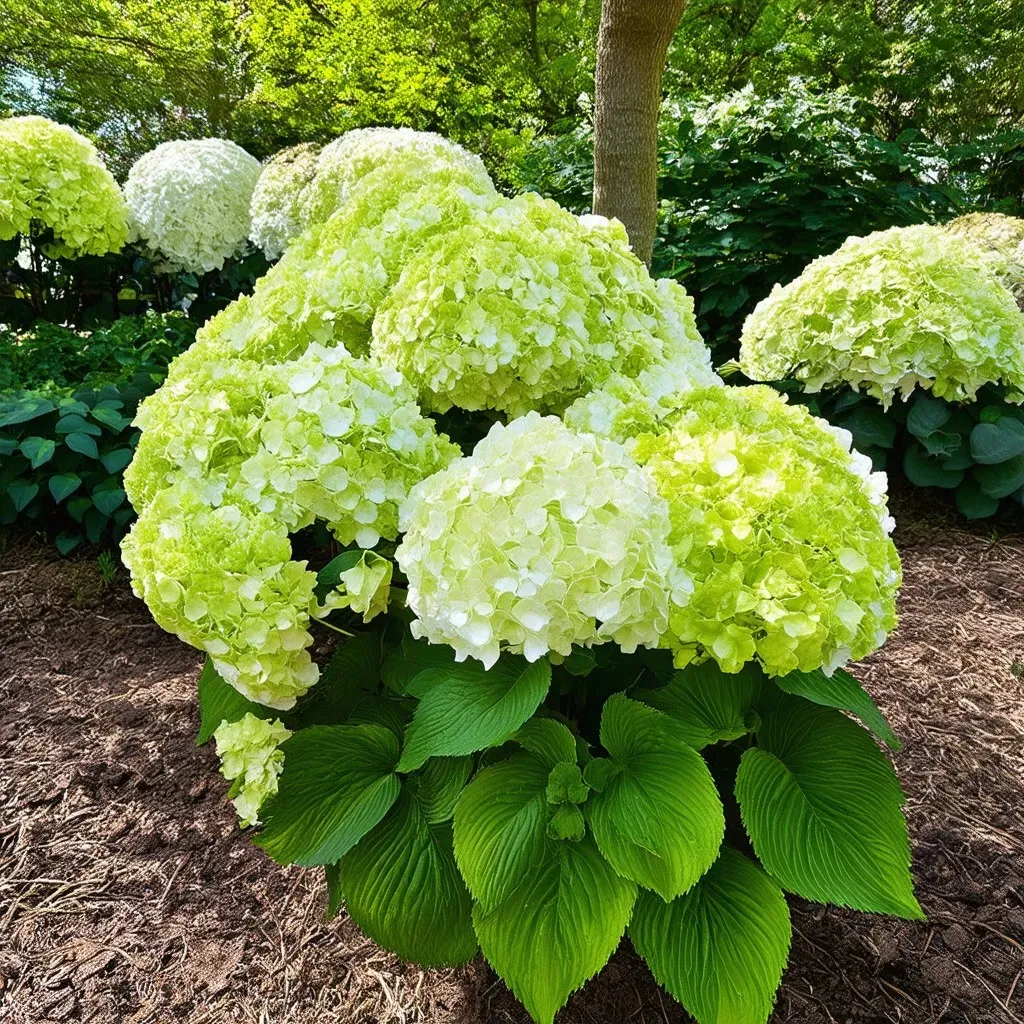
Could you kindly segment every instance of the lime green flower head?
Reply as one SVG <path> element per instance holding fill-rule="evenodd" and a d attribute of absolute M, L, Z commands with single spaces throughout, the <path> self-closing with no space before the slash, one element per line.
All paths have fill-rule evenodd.
<path fill-rule="evenodd" d="M 417 616 L 411 626 L 414 636 L 453 646 L 458 661 L 472 655 L 490 668 L 505 649 L 534 661 L 551 651 L 566 657 L 574 644 L 587 645 L 613 640 L 629 653 L 641 645 L 654 647 L 668 625 L 670 605 L 685 600 L 689 582 L 684 572 L 675 571 L 664 539 L 668 531 L 665 503 L 621 446 L 590 434 L 576 434 L 557 419 L 533 412 L 505 426 L 496 424 L 468 458 L 460 459 L 415 487 L 402 511 L 403 540 L 395 556 L 409 580 L 408 603 Z"/>
<path fill-rule="evenodd" d="M 961 216 L 944 225 L 945 229 L 970 241 L 980 249 L 1002 283 L 1016 298 L 1019 308 L 1024 309 L 1024 218 L 995 213 L 979 213 Z"/>
<path fill-rule="evenodd" d="M 317 680 L 318 670 L 307 649 L 313 641 L 307 629 L 311 614 L 319 611 L 314 595 L 317 574 L 305 569 L 306 562 L 292 561 L 287 528 L 268 515 L 231 503 L 212 508 L 193 492 L 193 482 L 186 478 L 174 487 L 161 490 L 145 509 L 122 544 L 122 557 L 130 571 L 134 592 L 144 600 L 159 625 L 191 645 L 207 652 L 221 676 L 248 698 L 273 708 L 288 709 Z"/>
<path fill-rule="evenodd" d="M 677 665 L 710 656 L 728 673 L 755 659 L 771 676 L 823 667 L 829 672 L 878 648 L 895 625 L 895 596 L 901 580 L 900 562 L 888 534 L 893 524 L 887 513 L 884 474 L 872 473 L 869 459 L 850 449 L 850 434 L 815 418 L 766 386 L 700 388 L 683 395 L 669 431 L 639 438 L 633 453 L 668 503 L 671 528 L 668 540 L 678 567 L 692 578 L 693 592 L 688 604 L 673 607 L 663 645 L 674 649 Z"/>
<path fill-rule="evenodd" d="M 278 778 L 284 766 L 284 753 L 278 746 L 292 734 L 279 720 L 267 721 L 248 713 L 237 721 L 223 721 L 213 734 L 223 776 L 234 783 L 228 792 L 243 827 L 257 825 L 260 806 L 278 791 Z"/>
<path fill-rule="evenodd" d="M 312 179 L 316 171 L 319 148 L 316 144 L 305 143 L 282 150 L 264 164 L 252 195 L 250 207 L 250 237 L 254 244 L 262 249 L 269 260 L 276 260 L 300 232 L 300 196 L 303 189 Z"/>
<path fill-rule="evenodd" d="M 794 282 L 775 290 L 757 306 L 744 325 L 739 366 L 752 379 L 770 381 L 795 376 L 811 392 L 844 384 L 864 391 L 888 405 L 899 391 L 905 399 L 918 385 L 949 401 L 972 400 L 982 384 L 1001 382 L 1024 400 L 1024 316 L 977 246 L 941 228 L 928 225 L 879 231 L 866 237 L 848 239 L 835 254 L 814 260 Z"/>
<path fill-rule="evenodd" d="M 316 176 L 304 190 L 301 200 L 304 227 L 324 222 L 347 202 L 351 190 L 363 176 L 404 156 L 412 156 L 418 166 L 413 172 L 447 168 L 459 171 L 474 190 L 483 193 L 493 188 L 490 177 L 480 158 L 448 139 L 436 134 L 404 128 L 372 127 L 348 131 L 323 148 L 319 158 Z"/>
<path fill-rule="evenodd" d="M 368 623 L 379 614 L 386 612 L 388 607 L 394 563 L 372 551 L 363 551 L 355 565 L 339 574 L 339 584 L 327 597 L 324 603 L 325 609 L 350 608 L 355 612 L 362 614 L 364 623 Z"/>
<path fill-rule="evenodd" d="M 45 245 L 46 254 L 53 257 L 74 257 L 88 254 L 99 255 L 120 250 L 128 238 L 127 209 L 120 189 L 91 142 L 71 128 L 37 116 L 0 119 L 0 240 L 50 229 L 54 239 Z"/>

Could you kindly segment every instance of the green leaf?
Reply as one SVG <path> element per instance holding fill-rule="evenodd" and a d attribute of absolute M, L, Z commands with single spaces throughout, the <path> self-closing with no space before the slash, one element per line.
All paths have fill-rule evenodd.
<path fill-rule="evenodd" d="M 987 518 L 995 514 L 999 510 L 1000 501 L 985 494 L 975 479 L 967 479 L 956 490 L 955 497 L 958 510 L 967 518 L 973 520 Z"/>
<path fill-rule="evenodd" d="M 675 674 L 666 686 L 652 690 L 638 690 L 632 695 L 638 700 L 667 714 L 677 723 L 679 735 L 692 747 L 699 749 L 723 740 L 734 740 L 755 730 L 760 721 L 757 712 L 765 691 L 764 676 L 756 666 L 747 665 L 738 673 L 725 673 L 712 661 L 691 665 Z"/>
<path fill-rule="evenodd" d="M 127 417 L 123 416 L 105 403 L 103 406 L 98 405 L 91 410 L 91 416 L 114 432 L 119 433 L 131 424 L 131 420 Z"/>
<path fill-rule="evenodd" d="M 924 438 L 938 430 L 948 422 L 954 412 L 948 402 L 924 394 L 920 394 L 910 408 L 907 419 L 908 430 L 918 438 Z"/>
<path fill-rule="evenodd" d="M 619 874 L 657 892 L 666 901 L 688 890 L 715 861 L 725 833 L 724 812 L 714 783 L 703 758 L 680 738 L 666 715 L 620 694 L 610 697 L 603 708 L 600 730 L 601 743 L 609 753 L 614 770 L 592 794 L 583 809 L 601 853 Z M 592 785 L 594 767 L 600 760 L 587 765 L 586 780 Z"/>
<path fill-rule="evenodd" d="M 398 796 L 400 783 L 393 770 L 400 751 L 394 734 L 382 726 L 364 725 L 315 726 L 297 731 L 280 745 L 286 757 L 277 792 L 260 810 L 266 827 L 255 841 L 280 863 L 294 863 L 307 866 L 337 862 L 382 819 Z"/>
<path fill-rule="evenodd" d="M 50 477 L 48 483 L 49 489 L 55 501 L 59 503 L 76 491 L 81 484 L 81 479 L 77 474 L 71 473 L 57 474 Z"/>
<path fill-rule="evenodd" d="M 1000 464 L 974 467 L 973 474 L 982 492 L 992 498 L 1001 499 L 1009 496 L 1024 486 L 1024 455 L 1020 455 Z"/>
<path fill-rule="evenodd" d="M 56 433 L 60 434 L 83 433 L 96 437 L 102 436 L 102 428 L 88 421 L 78 414 L 73 413 L 61 417 L 57 422 L 55 428 Z"/>
<path fill-rule="evenodd" d="M 327 920 L 331 920 L 338 915 L 344 902 L 344 893 L 342 884 L 340 868 L 338 864 L 324 864 L 325 877 L 328 893 L 328 904 L 326 914 Z"/>
<path fill-rule="evenodd" d="M 395 692 L 402 694 L 406 693 L 409 685 L 419 673 L 429 668 L 436 668 L 448 665 L 454 665 L 454 651 L 445 644 L 433 645 L 424 640 L 413 640 L 406 631 L 399 646 L 392 648 L 385 658 L 381 667 L 381 675 L 386 685 Z"/>
<path fill-rule="evenodd" d="M 123 504 L 126 498 L 125 490 L 116 486 L 100 486 L 92 491 L 92 500 L 97 509 L 106 516 L 110 515 Z"/>
<path fill-rule="evenodd" d="M 100 454 L 100 461 L 106 471 L 112 474 L 117 474 L 124 470 L 132 460 L 134 453 L 133 449 L 129 447 L 122 447 Z"/>
<path fill-rule="evenodd" d="M 79 534 L 74 534 L 67 531 L 62 531 L 55 539 L 55 545 L 60 553 L 66 555 L 83 541 L 83 537 Z"/>
<path fill-rule="evenodd" d="M 409 771 L 419 767 L 429 756 L 447 756 L 467 754 L 503 743 L 534 713 L 547 694 L 551 678 L 550 665 L 545 659 L 531 664 L 521 657 L 505 656 L 488 671 L 475 661 L 422 671 L 409 686 L 409 692 L 421 700 L 406 733 L 405 744 L 398 771 Z"/>
<path fill-rule="evenodd" d="M 272 709 L 248 700 L 224 679 L 217 671 L 211 659 L 207 657 L 198 684 L 200 727 L 196 742 L 197 746 L 206 743 L 221 723 L 238 721 L 248 713 L 263 719 L 273 718 L 277 713 Z"/>
<path fill-rule="evenodd" d="M 0 410 L 0 427 L 24 423 L 54 411 L 56 407 L 53 402 L 40 397 L 23 395 L 18 397 L 12 403 L 4 403 Z"/>
<path fill-rule="evenodd" d="M 982 422 L 975 425 L 970 436 L 971 455 L 979 463 L 988 465 L 1002 463 L 1024 454 L 1024 423 L 1006 415 L 993 423 Z"/>
<path fill-rule="evenodd" d="M 640 893 L 629 929 L 629 937 L 660 983 L 699 1024 L 764 1024 L 770 1015 L 788 956 L 791 940 L 790 913 L 782 892 L 760 867 L 730 847 L 723 847 L 718 860 L 692 890 L 667 904 L 649 891 Z"/>
<path fill-rule="evenodd" d="M 430 758 L 409 782 L 415 781 L 415 792 L 428 824 L 436 824 L 451 819 L 458 799 L 465 787 L 473 768 L 473 760 L 471 756 Z"/>
<path fill-rule="evenodd" d="M 806 698 L 814 703 L 852 713 L 870 730 L 894 751 L 902 750 L 902 745 L 890 728 L 876 705 L 857 680 L 847 671 L 838 668 L 830 678 L 820 669 L 806 673 L 795 671 L 784 676 L 774 677 L 774 681 L 784 692 Z"/>
<path fill-rule="evenodd" d="M 365 552 L 361 549 L 357 548 L 345 551 L 330 561 L 317 573 L 317 582 L 314 593 L 318 601 L 322 602 L 340 583 L 340 574 L 356 566 Z"/>
<path fill-rule="evenodd" d="M 522 884 L 543 857 L 545 831 L 550 809 L 545 797 L 550 768 L 529 752 L 517 752 L 504 761 L 478 772 L 457 801 L 454 819 L 454 849 L 461 873 L 475 899 L 486 909 L 501 903 Z"/>
<path fill-rule="evenodd" d="M 913 893 L 907 832 L 901 811 L 903 796 L 893 770 L 868 732 L 838 711 L 787 695 L 765 716 L 758 734 L 758 746 L 744 752 L 737 774 L 735 790 L 746 830 L 765 869 L 787 890 L 812 900 L 915 919 L 923 917 Z"/>
<path fill-rule="evenodd" d="M 550 718 L 533 717 L 524 724 L 512 738 L 517 743 L 532 753 L 549 769 L 562 762 L 576 763 L 577 749 L 575 737 L 566 726 Z"/>
<path fill-rule="evenodd" d="M 7 493 L 17 512 L 21 512 L 37 495 L 40 489 L 37 483 L 25 480 L 16 479 L 7 486 Z"/>
<path fill-rule="evenodd" d="M 381 640 L 379 634 L 372 632 L 360 632 L 342 642 L 324 667 L 317 683 L 301 701 L 296 710 L 296 721 L 299 726 L 319 724 L 341 724 L 347 721 L 359 701 L 376 690 L 380 673 Z"/>
<path fill-rule="evenodd" d="M 455 864 L 450 824 L 430 824 L 423 808 L 411 791 L 405 791 L 385 817 L 340 862 L 347 910 L 361 930 L 379 944 L 407 960 L 426 966 L 451 966 L 468 962 L 476 953 L 477 943 L 472 924 L 470 896 Z"/>
<path fill-rule="evenodd" d="M 66 435 L 64 440 L 67 447 L 76 452 L 89 458 L 98 459 L 99 454 L 97 445 L 93 437 L 81 432 L 73 432 Z"/>
<path fill-rule="evenodd" d="M 953 489 L 961 483 L 964 475 L 963 471 L 946 470 L 941 459 L 927 455 L 918 444 L 908 446 L 904 455 L 903 466 L 905 475 L 915 486 L 926 487 L 932 486 L 947 489 Z"/>
<path fill-rule="evenodd" d="M 20 442 L 20 451 L 29 459 L 31 467 L 34 469 L 47 462 L 52 458 L 56 447 L 55 441 L 50 438 L 44 438 L 37 436 L 30 436 Z"/>
<path fill-rule="evenodd" d="M 896 424 L 880 409 L 866 404 L 857 408 L 839 424 L 852 433 L 854 446 L 859 450 L 875 446 L 886 449 L 893 447 L 896 431 Z"/>
<path fill-rule="evenodd" d="M 605 965 L 622 938 L 636 898 L 635 884 L 618 876 L 603 859 L 590 837 L 577 842 L 545 841 L 542 858 L 515 893 L 490 911 L 480 904 L 474 906 L 473 921 L 484 956 L 538 1024 L 552 1024 L 556 1013 L 576 990 Z"/>

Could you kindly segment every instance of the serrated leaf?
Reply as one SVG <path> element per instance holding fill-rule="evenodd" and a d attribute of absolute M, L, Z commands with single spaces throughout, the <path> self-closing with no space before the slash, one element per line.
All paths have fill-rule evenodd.
<path fill-rule="evenodd" d="M 458 799 L 465 787 L 473 768 L 473 760 L 471 756 L 430 758 L 415 775 L 415 795 L 429 824 L 437 824 L 451 819 Z"/>
<path fill-rule="evenodd" d="M 640 892 L 629 929 L 629 937 L 660 983 L 699 1024 L 764 1024 L 770 1015 L 792 941 L 789 911 L 781 889 L 760 867 L 730 847 L 723 847 L 719 858 L 692 890 L 667 904 L 651 892 Z"/>
<path fill-rule="evenodd" d="M 621 940 L 636 898 L 636 885 L 618 876 L 602 857 L 591 839 L 587 837 L 578 842 L 546 840 L 541 860 L 516 892 L 490 911 L 478 904 L 474 907 L 473 922 L 485 958 L 538 1024 L 550 1024 L 569 996 L 605 965 Z"/>
<path fill-rule="evenodd" d="M 868 732 L 838 711 L 787 694 L 764 718 L 758 734 L 758 746 L 743 753 L 734 787 L 747 833 L 764 868 L 786 889 L 808 899 L 914 919 L 923 917 L 913 893 L 908 836 L 901 810 L 903 798 L 896 775 Z"/>
<path fill-rule="evenodd" d="M 849 712 L 855 715 L 865 726 L 894 751 L 902 750 L 902 745 L 871 698 L 856 679 L 847 671 L 838 668 L 829 678 L 820 668 L 810 673 L 794 672 L 773 679 L 784 692 L 803 697 L 817 704 Z"/>
<path fill-rule="evenodd" d="M 667 901 L 688 890 L 715 861 L 725 833 L 724 811 L 713 780 L 703 758 L 679 737 L 665 714 L 619 694 L 604 703 L 599 736 L 615 770 L 605 779 L 600 791 L 592 792 L 583 809 L 601 853 L 619 874 L 653 890 Z M 591 774 L 599 760 L 587 765 L 587 782 L 591 782 Z"/>
<path fill-rule="evenodd" d="M 896 426 L 880 408 L 868 405 L 862 405 L 841 421 L 840 425 L 852 433 L 854 446 L 861 451 L 867 448 L 876 446 L 885 449 L 892 448 L 895 438 Z"/>
<path fill-rule="evenodd" d="M 400 749 L 393 733 L 379 725 L 341 725 L 337 726 L 316 726 L 300 730 L 280 744 L 286 758 L 277 793 L 260 809 L 265 828 L 255 841 L 276 861 L 307 866 L 337 862 L 382 819 L 398 796 L 400 785 L 394 769 Z"/>
<path fill-rule="evenodd" d="M 986 422 L 975 424 L 970 436 L 970 447 L 973 458 L 979 463 L 987 465 L 1002 463 L 1024 453 L 1024 424 L 1016 419 L 1005 415 L 992 423 Z"/>
<path fill-rule="evenodd" d="M 238 721 L 248 713 L 263 719 L 275 718 L 275 710 L 249 700 L 228 683 L 217 671 L 208 656 L 198 681 L 198 690 L 200 717 L 200 728 L 196 742 L 197 746 L 206 743 L 221 723 Z"/>
<path fill-rule="evenodd" d="M 480 771 L 463 791 L 456 805 L 454 819 L 454 849 L 459 868 L 474 898 L 485 908 L 496 906 L 520 886 L 542 857 L 549 807 L 545 797 L 549 768 L 529 752 L 518 752 L 502 762 Z"/>
<path fill-rule="evenodd" d="M 20 451 L 29 459 L 31 467 L 35 469 L 49 461 L 53 456 L 56 446 L 53 438 L 44 438 L 36 436 L 30 436 L 20 442 Z"/>
<path fill-rule="evenodd" d="M 416 675 L 407 691 L 421 699 L 407 731 L 399 771 L 409 771 L 419 767 L 429 756 L 450 756 L 467 754 L 505 743 L 535 711 L 550 689 L 551 670 L 548 661 L 528 662 L 521 657 L 505 656 L 488 671 L 474 661 L 428 670 Z"/>
<path fill-rule="evenodd" d="M 362 931 L 380 945 L 407 960 L 426 966 L 451 966 L 467 962 L 476 954 L 477 942 L 472 925 L 470 897 L 453 857 L 450 824 L 429 824 L 422 807 L 411 792 L 404 792 L 382 821 L 359 841 L 340 862 L 347 911 Z"/>
<path fill-rule="evenodd" d="M 532 753 L 550 769 L 563 762 L 575 763 L 577 758 L 577 747 L 575 738 L 568 728 L 561 723 L 549 718 L 533 717 L 524 724 L 512 738 L 517 743 Z"/>
<path fill-rule="evenodd" d="M 76 491 L 81 484 L 81 479 L 77 474 L 71 473 L 57 474 L 50 477 L 48 483 L 49 490 L 55 501 L 59 503 Z"/>

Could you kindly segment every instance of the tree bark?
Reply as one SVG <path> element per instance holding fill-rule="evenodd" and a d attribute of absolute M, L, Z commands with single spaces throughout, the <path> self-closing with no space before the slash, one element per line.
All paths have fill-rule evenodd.
<path fill-rule="evenodd" d="M 663 71 L 668 45 L 685 8 L 687 0 L 602 0 L 596 64 L 593 212 L 618 219 L 625 225 L 634 253 L 645 263 L 650 264 L 657 219 L 657 133 Z"/>

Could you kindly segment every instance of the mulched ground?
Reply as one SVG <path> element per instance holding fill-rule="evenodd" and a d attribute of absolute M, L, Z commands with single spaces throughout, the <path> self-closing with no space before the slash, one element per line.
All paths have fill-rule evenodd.
<path fill-rule="evenodd" d="M 197 654 L 155 628 L 121 576 L 106 586 L 93 561 L 68 562 L 35 545 L 18 545 L 0 555 L 0 1020 L 23 1024 L 69 1021 L 135 1024 L 250 1022 L 257 1024 L 527 1024 L 527 1018 L 485 965 L 425 974 L 376 949 L 344 918 L 325 925 L 323 884 L 318 872 L 277 867 L 238 832 L 212 750 L 195 748 Z M 966 531 L 940 513 L 915 509 L 899 518 L 906 573 L 900 630 L 860 673 L 907 744 L 895 761 L 906 791 L 919 895 L 930 922 L 912 924 L 793 902 L 796 936 L 774 1024 L 955 1024 L 1024 1023 L 1024 532 Z M 562 1012 L 558 1024 L 674 1024 L 687 1019 L 625 945 L 598 978 Z"/>

